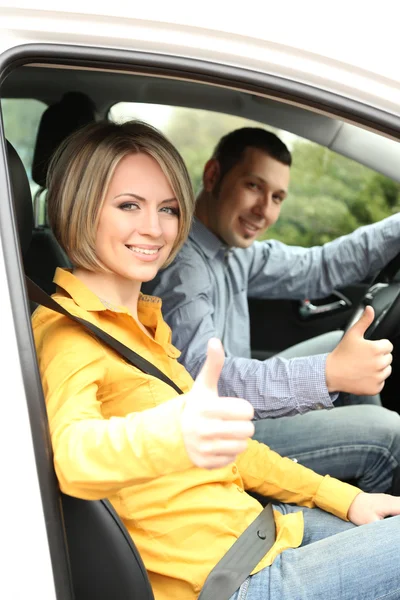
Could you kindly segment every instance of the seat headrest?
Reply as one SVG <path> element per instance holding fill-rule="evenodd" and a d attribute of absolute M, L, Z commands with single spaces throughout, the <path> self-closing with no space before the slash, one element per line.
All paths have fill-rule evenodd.
<path fill-rule="evenodd" d="M 62 141 L 75 131 L 87 124 L 95 120 L 95 111 L 94 106 L 89 97 L 80 92 L 68 92 L 62 97 L 60 101 L 48 107 L 42 115 L 38 130 L 35 147 L 32 165 L 32 179 L 41 187 L 45 189 L 48 166 L 52 156 Z"/>
<path fill-rule="evenodd" d="M 7 141 L 6 143 L 10 178 L 11 184 L 16 218 L 22 254 L 26 253 L 31 242 L 33 226 L 33 211 L 31 191 L 27 174 L 24 166 L 18 154 L 12 145 Z"/>

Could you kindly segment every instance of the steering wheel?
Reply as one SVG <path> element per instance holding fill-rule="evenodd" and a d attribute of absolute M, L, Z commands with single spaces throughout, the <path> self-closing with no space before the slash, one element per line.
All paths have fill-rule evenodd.
<path fill-rule="evenodd" d="M 366 332 L 364 337 L 371 340 L 385 339 L 392 339 L 400 333 L 400 278 L 395 278 L 400 269 L 400 251 L 376 276 L 370 286 L 360 303 L 354 311 L 352 316 L 346 327 L 347 331 L 360 317 L 366 305 L 371 305 L 374 309 L 375 313 L 375 317 L 373 322 Z"/>

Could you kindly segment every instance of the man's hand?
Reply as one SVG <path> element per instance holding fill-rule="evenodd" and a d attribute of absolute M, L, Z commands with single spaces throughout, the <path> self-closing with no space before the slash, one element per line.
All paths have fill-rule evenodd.
<path fill-rule="evenodd" d="M 329 392 L 345 392 L 360 395 L 371 395 L 378 394 L 382 389 L 387 378 L 391 373 L 392 352 L 393 346 L 390 341 L 385 339 L 373 341 L 363 339 L 364 334 L 373 321 L 375 312 L 371 306 L 367 306 L 359 321 L 348 330 L 339 344 L 327 357 L 326 366 L 326 384 Z"/>
<path fill-rule="evenodd" d="M 400 515 L 400 498 L 385 494 L 373 494 L 361 492 L 353 501 L 348 512 L 348 517 L 350 521 L 357 525 L 367 524 L 371 522 L 381 520 L 388 516 Z"/>
<path fill-rule="evenodd" d="M 187 452 L 194 465 L 209 469 L 222 467 L 234 461 L 237 455 L 243 452 L 247 447 L 247 440 L 254 435 L 254 426 L 252 422 L 254 415 L 254 410 L 251 404 L 245 400 L 238 398 L 219 397 L 217 389 L 218 380 L 224 363 L 224 351 L 220 341 L 214 338 L 209 341 L 206 361 L 190 392 L 186 394 L 187 401 L 181 417 L 181 422 L 183 438 Z"/>

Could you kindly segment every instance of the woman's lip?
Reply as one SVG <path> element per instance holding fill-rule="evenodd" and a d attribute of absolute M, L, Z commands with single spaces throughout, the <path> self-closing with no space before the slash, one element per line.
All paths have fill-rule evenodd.
<path fill-rule="evenodd" d="M 127 244 L 125 245 L 129 248 L 135 248 L 147 250 L 158 250 L 163 246 L 159 245 L 139 244 Z"/>
<path fill-rule="evenodd" d="M 138 259 L 143 262 L 152 262 L 158 260 L 160 256 L 160 251 L 162 247 L 150 248 L 146 248 L 146 250 L 157 250 L 157 251 L 150 254 L 147 254 L 135 251 L 136 250 L 131 250 L 131 247 L 136 247 L 140 249 L 144 249 L 144 248 L 136 246 L 126 246 L 128 250 L 132 255 Z"/>

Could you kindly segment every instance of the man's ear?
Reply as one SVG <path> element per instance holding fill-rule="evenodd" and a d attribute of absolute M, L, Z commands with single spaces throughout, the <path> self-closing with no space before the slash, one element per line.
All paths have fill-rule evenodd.
<path fill-rule="evenodd" d="M 206 192 L 212 192 L 215 186 L 219 180 L 220 174 L 220 167 L 219 163 L 217 159 L 211 158 L 213 159 L 209 159 L 205 165 L 203 173 L 203 187 Z"/>

